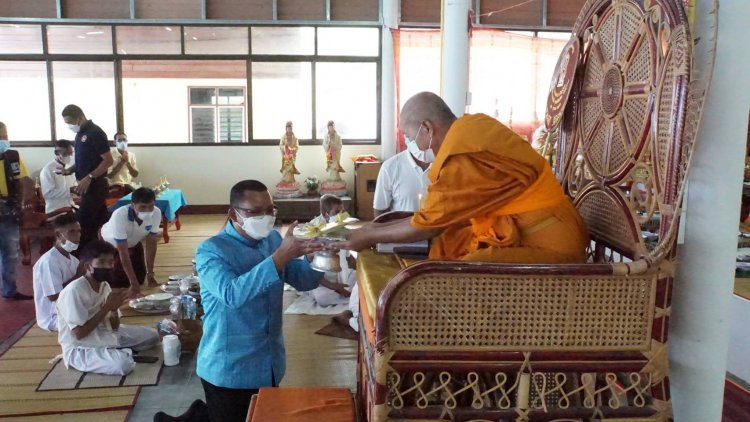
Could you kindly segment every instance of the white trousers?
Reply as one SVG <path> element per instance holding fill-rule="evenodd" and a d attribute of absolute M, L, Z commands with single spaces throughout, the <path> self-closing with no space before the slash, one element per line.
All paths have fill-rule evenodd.
<path fill-rule="evenodd" d="M 148 327 L 121 325 L 116 333 L 120 348 L 100 347 L 74 347 L 63 351 L 63 359 L 67 368 L 73 368 L 83 372 L 89 372 L 110 375 L 126 375 L 134 369 L 135 363 L 132 357 L 132 350 L 139 351 L 148 349 L 159 343 L 159 338 L 156 330 Z"/>

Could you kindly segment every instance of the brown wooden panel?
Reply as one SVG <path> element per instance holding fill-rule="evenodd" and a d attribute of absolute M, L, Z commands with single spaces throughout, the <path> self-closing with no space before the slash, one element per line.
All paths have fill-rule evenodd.
<path fill-rule="evenodd" d="M 130 13 L 129 0 L 62 0 L 62 18 L 97 19 L 126 19 L 130 18 Z"/>
<path fill-rule="evenodd" d="M 124 60 L 122 63 L 122 78 L 163 78 L 165 79 L 190 78 L 245 79 L 247 74 L 246 62 L 237 60 L 229 61 L 205 60 Z"/>
<path fill-rule="evenodd" d="M 547 26 L 557 26 L 572 27 L 576 21 L 577 17 L 585 2 L 585 0 L 548 0 Z"/>
<path fill-rule="evenodd" d="M 481 0 L 480 23 L 487 24 L 512 25 L 517 25 L 538 26 L 542 24 L 542 0 L 537 0 L 524 4 L 516 0 Z"/>
<path fill-rule="evenodd" d="M 0 16 L 7 17 L 54 18 L 57 17 L 56 0 L 4 0 L 0 2 Z"/>
<path fill-rule="evenodd" d="M 326 13 L 325 0 L 278 0 L 277 7 L 278 20 L 326 20 Z"/>
<path fill-rule="evenodd" d="M 379 15 L 379 0 L 331 0 L 331 20 L 365 21 L 378 21 Z"/>
<path fill-rule="evenodd" d="M 143 19 L 201 19 L 201 0 L 135 0 L 135 12 L 136 18 Z"/>
<path fill-rule="evenodd" d="M 206 13 L 208 19 L 265 20 L 273 20 L 273 0 L 207 0 L 207 9 Z"/>
<path fill-rule="evenodd" d="M 441 0 L 401 0 L 401 22 L 411 22 L 440 23 L 441 9 Z"/>

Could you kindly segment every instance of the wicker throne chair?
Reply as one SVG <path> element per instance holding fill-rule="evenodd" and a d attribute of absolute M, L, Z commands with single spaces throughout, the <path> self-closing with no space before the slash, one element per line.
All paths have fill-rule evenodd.
<path fill-rule="evenodd" d="M 362 251 L 358 259 L 361 317 L 358 368 L 358 394 L 366 421 L 666 421 L 672 419 L 668 374 L 667 335 L 682 194 L 710 72 L 700 81 L 692 75 L 692 41 L 683 4 L 670 0 L 588 0 L 580 14 L 554 74 L 549 97 L 546 124 L 556 142 L 555 171 L 563 187 L 587 223 L 591 238 L 588 263 L 577 265 L 529 265 L 431 261 L 414 262 L 391 255 Z M 644 236 L 642 225 L 653 232 Z"/>

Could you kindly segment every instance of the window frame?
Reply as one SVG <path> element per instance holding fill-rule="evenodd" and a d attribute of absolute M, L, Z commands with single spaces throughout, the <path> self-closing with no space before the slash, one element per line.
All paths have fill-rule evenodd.
<path fill-rule="evenodd" d="M 247 88 L 243 86 L 225 85 L 208 86 L 206 85 L 187 85 L 188 94 L 188 126 L 189 140 L 191 144 L 205 145 L 222 144 L 221 138 L 220 110 L 228 108 L 241 109 L 244 113 L 242 121 L 243 128 L 242 131 L 242 139 L 238 142 L 226 142 L 226 144 L 235 145 L 239 145 L 248 143 L 247 120 Z M 195 108 L 202 108 L 207 109 L 212 108 L 215 110 L 214 117 L 214 131 L 215 139 L 213 143 L 205 142 L 200 142 L 196 143 L 193 139 L 193 121 L 192 110 Z M 213 89 L 216 100 L 216 104 L 192 104 L 190 94 L 190 89 Z M 218 100 L 220 89 L 238 89 L 242 90 L 243 96 L 243 104 L 220 104 Z M 181 144 L 172 144 L 175 145 L 183 145 Z"/>
<path fill-rule="evenodd" d="M 317 62 L 367 62 L 376 64 L 376 92 L 375 137 L 364 139 L 343 139 L 345 145 L 381 145 L 382 89 L 380 81 L 382 71 L 382 26 L 373 22 L 313 22 L 296 23 L 185 21 L 148 21 L 98 20 L 94 23 L 86 21 L 34 19 L 30 24 L 38 24 L 42 33 L 42 54 L 28 53 L 0 54 L 0 61 L 36 61 L 45 62 L 47 67 L 48 100 L 50 105 L 50 140 L 58 139 L 55 126 L 57 120 L 63 117 L 55 115 L 54 78 L 51 62 L 60 61 L 85 62 L 99 61 L 111 62 L 114 68 L 114 81 L 117 130 L 124 131 L 124 109 L 122 87 L 122 62 L 129 60 L 158 60 L 162 61 L 201 60 L 241 60 L 246 62 L 245 113 L 243 143 L 194 143 L 190 132 L 185 142 L 177 143 L 145 142 L 131 142 L 135 146 L 153 147 L 168 146 L 266 146 L 278 144 L 278 139 L 253 139 L 252 134 L 252 81 L 251 62 L 312 62 L 313 69 Z M 78 26 L 82 25 L 108 26 L 112 33 L 112 46 L 110 54 L 49 54 L 48 26 Z M 118 54 L 117 41 L 117 28 L 124 26 L 163 26 L 178 27 L 180 32 L 181 54 Z M 283 55 L 253 54 L 251 27 L 314 27 L 315 53 L 310 55 Z M 194 26 L 217 27 L 244 27 L 248 29 L 248 54 L 185 54 L 185 28 Z M 378 28 L 378 54 L 374 56 L 318 55 L 318 27 L 335 28 Z M 316 78 L 313 70 L 310 87 L 312 98 L 311 116 L 313 129 L 310 134 L 298 134 L 300 145 L 322 145 L 323 139 L 317 138 L 315 127 L 320 124 L 316 120 L 315 86 Z M 49 147 L 49 140 L 21 141 L 23 147 Z M 0 24 L 12 24 L 19 23 L 18 19 L 0 19 Z"/>

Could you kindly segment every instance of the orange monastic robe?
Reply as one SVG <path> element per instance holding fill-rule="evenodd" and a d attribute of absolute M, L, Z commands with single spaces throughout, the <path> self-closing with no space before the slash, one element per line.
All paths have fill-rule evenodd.
<path fill-rule="evenodd" d="M 570 201 L 565 195 L 546 161 L 529 146 L 521 137 L 499 122 L 483 114 L 464 116 L 456 120 L 450 128 L 428 175 L 432 183 L 428 190 L 424 207 L 412 217 L 412 226 L 422 229 L 443 228 L 443 232 L 431 242 L 430 259 L 528 263 L 550 263 L 585 262 L 585 249 L 589 241 L 585 225 Z"/>

